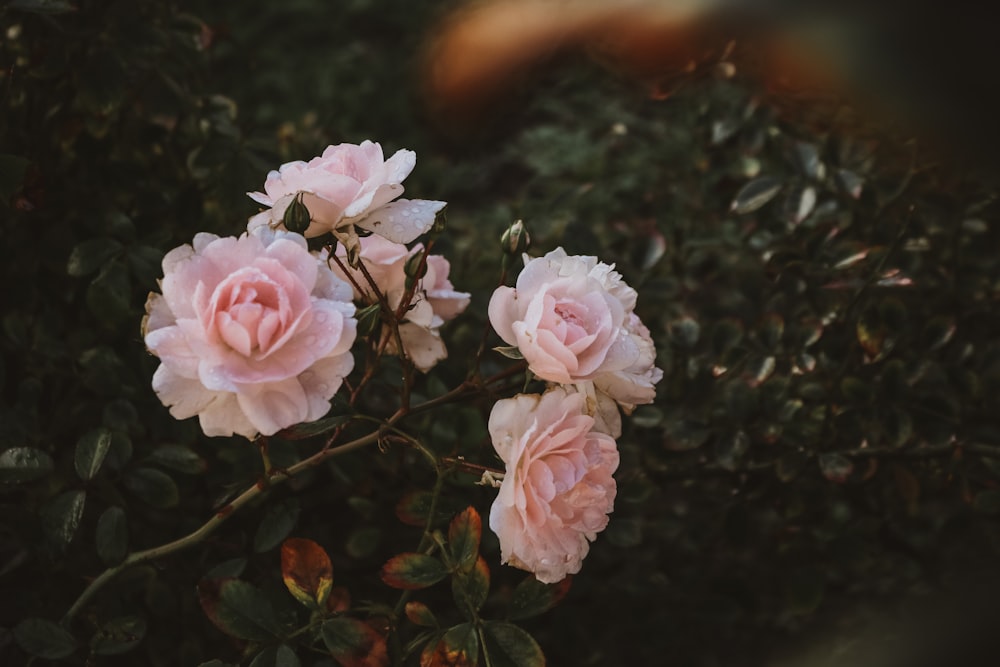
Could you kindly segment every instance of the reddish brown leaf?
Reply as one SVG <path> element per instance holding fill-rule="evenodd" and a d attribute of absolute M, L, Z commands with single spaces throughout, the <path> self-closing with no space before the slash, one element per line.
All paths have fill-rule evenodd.
<path fill-rule="evenodd" d="M 329 596 L 332 584 L 332 565 L 326 551 L 312 540 L 301 538 L 289 538 L 283 543 L 281 551 L 281 569 L 284 582 L 290 593 L 298 600 L 308 606 L 323 606 Z"/>
<path fill-rule="evenodd" d="M 479 650 L 478 638 L 475 627 L 467 622 L 450 628 L 438 641 L 431 640 L 425 647 L 421 655 L 420 667 L 474 667 L 478 664 Z"/>
<path fill-rule="evenodd" d="M 334 659 L 343 667 L 386 667 L 389 663 L 385 638 L 364 621 L 346 617 L 337 617 L 324 622 L 321 631 L 323 640 Z"/>
<path fill-rule="evenodd" d="M 410 621 L 417 625 L 427 627 L 434 627 L 437 623 L 433 613 L 425 604 L 415 601 L 411 601 L 405 604 L 405 614 Z"/>
<path fill-rule="evenodd" d="M 466 570 L 474 566 L 478 555 L 482 529 L 481 517 L 473 507 L 469 506 L 451 521 L 448 532 L 448 544 L 452 560 L 460 570 Z"/>
<path fill-rule="evenodd" d="M 346 611 L 351 608 L 351 599 L 348 591 L 345 587 L 339 586 L 331 589 L 330 593 L 326 601 L 326 610 L 332 613 L 337 613 Z"/>

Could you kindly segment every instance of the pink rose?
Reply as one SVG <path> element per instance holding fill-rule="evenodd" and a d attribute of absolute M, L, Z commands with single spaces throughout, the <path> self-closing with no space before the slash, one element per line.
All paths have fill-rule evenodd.
<path fill-rule="evenodd" d="M 350 287 L 327 269 L 325 258 L 310 253 L 302 235 L 266 229 L 236 238 L 199 233 L 191 244 L 172 249 L 163 259 L 162 295 L 151 293 L 143 326 L 146 345 L 162 361 L 153 378 L 153 388 L 174 417 L 181 419 L 197 415 L 207 436 L 240 434 L 250 439 L 259 433 L 269 435 L 294 424 L 317 420 L 329 412 L 330 400 L 354 365 L 350 349 L 356 335 Z"/>
<path fill-rule="evenodd" d="M 491 413 L 488 426 L 494 447 L 506 466 L 506 472 L 490 512 L 489 525 L 499 538 L 502 561 L 534 573 L 539 582 L 553 583 L 579 571 L 591 541 L 606 527 L 616 494 L 616 484 L 613 475 L 620 461 L 614 438 L 591 429 L 595 420 L 584 412 L 584 395 L 556 387 L 541 395 L 521 395 L 497 402 Z"/>
<path fill-rule="evenodd" d="M 519 349 L 534 374 L 550 382 L 572 384 L 591 382 L 628 411 L 636 404 L 652 402 L 655 394 L 653 386 L 663 375 L 655 366 L 655 351 L 649 332 L 633 312 L 637 295 L 610 266 L 590 256 L 569 256 L 560 248 L 540 258 L 527 259 L 514 288 L 500 287 L 494 292 L 489 305 L 489 319 L 502 340 Z"/>
<path fill-rule="evenodd" d="M 305 237 L 315 237 L 331 231 L 348 245 L 354 248 L 357 238 L 354 227 L 359 227 L 399 243 L 408 243 L 430 228 L 438 212 L 445 207 L 445 202 L 424 200 L 397 200 L 404 190 L 402 183 L 415 166 L 415 153 L 401 149 L 386 161 L 379 143 L 364 141 L 360 145 L 342 144 L 327 147 L 321 156 L 307 162 L 297 161 L 284 164 L 276 171 L 270 171 L 264 185 L 264 192 L 247 193 L 252 199 L 271 209 L 250 219 L 250 230 L 262 225 L 280 226 L 286 209 L 299 192 L 311 216 L 311 222 L 305 232 Z"/>
<path fill-rule="evenodd" d="M 427 271 L 418 284 L 409 308 L 400 326 L 400 337 L 407 355 L 418 369 L 425 372 L 448 355 L 439 331 L 441 326 L 461 313 L 469 305 L 470 293 L 456 292 L 449 278 L 450 264 L 443 256 L 431 255 L 426 259 Z M 409 249 L 405 246 L 373 235 L 360 240 L 360 259 L 392 308 L 397 308 L 405 295 L 405 265 L 408 259 L 423 249 L 421 243 Z M 377 298 L 366 290 L 364 294 L 355 291 L 354 297 L 370 305 L 377 302 Z M 364 288 L 368 285 L 360 270 L 349 269 L 355 281 Z M 394 354 L 398 353 L 394 337 L 387 340 L 387 350 Z M 345 256 L 344 247 L 337 247 L 338 256 Z M 346 279 L 338 267 L 333 267 L 336 273 Z M 390 336 L 390 332 L 383 330 L 383 336 Z"/>

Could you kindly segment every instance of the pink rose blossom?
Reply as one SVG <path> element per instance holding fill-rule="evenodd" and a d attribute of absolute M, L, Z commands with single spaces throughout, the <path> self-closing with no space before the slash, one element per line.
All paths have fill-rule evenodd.
<path fill-rule="evenodd" d="M 270 171 L 264 185 L 264 192 L 247 193 L 251 198 L 271 209 L 251 218 L 250 229 L 264 225 L 281 226 L 285 210 L 299 193 L 311 216 L 311 222 L 305 232 L 305 237 L 315 237 L 331 231 L 349 247 L 355 248 L 357 240 L 355 226 L 399 243 L 408 243 L 430 228 L 437 214 L 446 204 L 440 201 L 396 199 L 404 192 L 402 182 L 415 167 L 415 153 L 401 149 L 386 161 L 379 143 L 364 141 L 360 145 L 348 144 L 331 145 L 325 149 L 322 155 L 307 162 L 297 161 L 284 164 L 276 171 Z"/>
<path fill-rule="evenodd" d="M 616 484 L 612 475 L 620 462 L 614 438 L 593 429 L 594 419 L 585 413 L 584 396 L 556 386 L 544 394 L 521 395 L 497 402 L 491 413 L 488 426 L 494 447 L 506 466 L 506 472 L 490 512 L 489 525 L 499 538 L 502 561 L 534 573 L 539 582 L 553 583 L 579 571 L 591 541 L 606 527 L 616 494 Z"/>
<path fill-rule="evenodd" d="M 442 325 L 464 311 L 470 300 L 470 293 L 456 292 L 449 278 L 450 264 L 443 256 L 431 255 L 426 258 L 426 273 L 417 285 L 411 305 L 399 327 L 400 337 L 407 355 L 418 369 L 425 372 L 448 355 L 439 331 Z M 406 289 L 405 265 L 408 259 L 423 249 L 421 243 L 410 249 L 374 235 L 360 239 L 360 259 L 392 308 L 397 308 L 405 295 Z M 369 304 L 377 302 L 376 296 L 368 291 L 367 282 L 360 270 L 349 269 L 354 280 L 367 291 L 363 294 L 355 290 L 355 298 Z M 391 353 L 398 353 L 396 343 L 389 331 L 383 331 L 383 336 L 389 336 L 386 349 Z M 342 257 L 346 254 L 343 247 L 338 247 L 338 255 Z M 334 271 L 343 278 L 348 278 L 335 266 Z"/>
<path fill-rule="evenodd" d="M 294 424 L 317 420 L 329 412 L 330 400 L 354 365 L 350 348 L 357 334 L 350 288 L 327 268 L 325 258 L 310 253 L 302 235 L 265 229 L 253 234 L 225 238 L 199 233 L 191 244 L 174 249 L 163 258 L 162 294 L 150 294 L 143 329 L 146 345 L 162 361 L 153 378 L 153 388 L 175 418 L 184 419 L 198 414 L 203 431 L 209 436 L 240 434 L 250 439 L 259 433 L 269 435 Z"/>
<path fill-rule="evenodd" d="M 637 295 L 611 267 L 590 256 L 569 256 L 561 247 L 540 258 L 525 258 L 525 265 L 513 288 L 501 287 L 494 292 L 489 305 L 490 322 L 503 340 L 519 349 L 535 375 L 551 382 L 565 384 L 594 383 L 597 389 L 630 411 L 637 404 L 651 402 L 655 395 L 654 384 L 662 378 L 662 371 L 654 367 L 655 351 L 649 332 L 634 313 Z"/>

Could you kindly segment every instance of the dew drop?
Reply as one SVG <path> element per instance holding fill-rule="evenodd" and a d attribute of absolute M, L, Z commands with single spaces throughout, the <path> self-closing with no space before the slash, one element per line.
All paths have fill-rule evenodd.
<path fill-rule="evenodd" d="M 320 392 L 325 392 L 329 389 L 329 385 L 325 383 L 319 383 L 316 388 Z"/>
<path fill-rule="evenodd" d="M 409 210 L 404 210 L 403 209 L 402 214 L 404 217 L 408 217 L 411 215 L 411 211 Z"/>
<path fill-rule="evenodd" d="M 318 311 L 315 316 L 315 320 L 319 323 L 325 323 L 328 318 L 328 314 L 323 311 Z"/>
<path fill-rule="evenodd" d="M 401 224 L 396 223 L 393 227 L 394 231 L 398 234 L 403 234 L 405 227 Z"/>

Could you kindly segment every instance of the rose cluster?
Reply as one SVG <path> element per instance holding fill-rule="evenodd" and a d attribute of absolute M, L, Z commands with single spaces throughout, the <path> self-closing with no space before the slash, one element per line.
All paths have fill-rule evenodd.
<path fill-rule="evenodd" d="M 554 582 L 578 571 L 596 533 L 604 528 L 617 491 L 612 475 L 619 462 L 615 440 L 621 433 L 620 407 L 627 415 L 639 404 L 651 403 L 663 371 L 655 367 L 655 350 L 649 331 L 634 312 L 637 295 L 611 266 L 589 256 L 569 256 L 560 248 L 538 258 L 528 258 L 513 287 L 499 287 L 489 302 L 489 319 L 501 338 L 520 352 L 532 373 L 550 384 L 543 395 L 521 395 L 495 404 L 490 421 L 490 434 L 507 471 L 490 513 L 490 525 L 500 538 L 503 561 L 533 572 L 542 582 Z"/>
<path fill-rule="evenodd" d="M 252 199 L 270 208 L 249 219 L 246 233 L 235 239 L 199 233 L 191 244 L 174 249 L 164 257 L 161 294 L 150 294 L 142 330 L 147 348 L 162 361 L 153 378 L 154 390 L 176 419 L 198 416 L 204 432 L 209 436 L 274 434 L 287 427 L 322 418 L 329 410 L 331 399 L 355 364 L 351 349 L 356 337 L 355 298 L 360 298 L 342 271 L 331 269 L 327 251 L 310 251 L 306 239 L 330 233 L 344 247 L 388 263 L 380 275 L 381 287 L 398 306 L 403 294 L 400 261 L 421 249 L 404 246 L 429 229 L 445 202 L 399 199 L 405 178 L 416 164 L 413 151 L 401 150 L 385 161 L 380 144 L 366 141 L 359 145 L 343 144 L 329 147 L 312 161 L 287 163 L 268 175 L 262 192 L 249 193 Z M 400 329 L 405 348 L 419 368 L 426 370 L 446 354 L 437 328 L 468 305 L 468 294 L 455 292 L 448 278 L 449 265 L 442 257 L 428 256 L 426 274 L 413 295 L 417 300 Z M 286 228 L 286 212 L 297 204 L 309 215 L 301 234 Z M 361 240 L 358 230 L 374 235 Z"/>
<path fill-rule="evenodd" d="M 355 365 L 351 348 L 358 334 L 355 302 L 386 321 L 369 350 L 401 355 L 425 373 L 448 355 L 439 328 L 467 308 L 471 295 L 452 286 L 448 261 L 414 240 L 432 227 L 445 202 L 398 199 L 416 160 L 412 151 L 400 150 L 386 160 L 378 143 L 332 145 L 310 162 L 291 162 L 268 174 L 262 191 L 247 194 L 267 208 L 249 219 L 246 232 L 237 238 L 202 234 L 164 256 L 160 294 L 150 294 L 142 330 L 147 347 L 161 362 L 153 377 L 153 388 L 175 418 L 198 417 L 206 435 L 266 436 L 327 415 L 334 395 Z M 501 338 L 520 352 L 531 374 L 549 383 L 547 391 L 498 401 L 489 418 L 489 434 L 507 469 L 488 521 L 499 538 L 503 562 L 532 571 L 542 582 L 554 582 L 578 571 L 591 543 L 606 525 L 615 500 L 621 414 L 653 400 L 660 377 L 650 333 L 634 312 L 637 294 L 612 267 L 588 256 L 569 256 L 561 248 L 535 259 L 527 258 L 514 287 L 498 287 L 488 304 L 489 319 Z M 519 222 L 505 237 L 509 252 L 524 246 L 528 236 Z M 328 237 L 322 250 L 311 250 L 307 238 Z"/>

